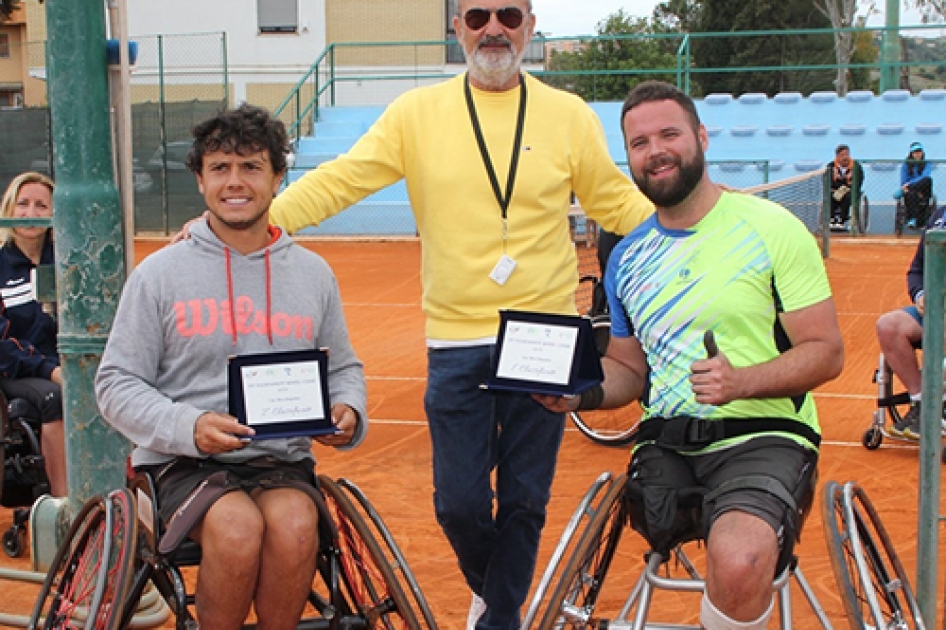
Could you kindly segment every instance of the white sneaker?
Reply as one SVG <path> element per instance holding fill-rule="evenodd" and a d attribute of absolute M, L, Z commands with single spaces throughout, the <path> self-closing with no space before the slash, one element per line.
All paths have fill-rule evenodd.
<path fill-rule="evenodd" d="M 477 622 L 486 611 L 487 607 L 485 601 L 475 593 L 473 593 L 466 626 L 467 630 L 474 630 Z"/>

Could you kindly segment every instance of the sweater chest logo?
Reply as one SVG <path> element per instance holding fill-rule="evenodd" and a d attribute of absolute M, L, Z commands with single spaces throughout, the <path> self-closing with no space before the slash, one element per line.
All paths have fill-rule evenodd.
<path fill-rule="evenodd" d="M 252 299 L 247 296 L 241 296 L 235 299 L 236 307 L 231 314 L 230 304 L 228 300 L 198 299 L 174 302 L 174 309 L 176 330 L 182 337 L 209 336 L 218 332 L 231 336 L 235 325 L 237 335 L 260 334 L 267 335 L 267 314 L 265 310 L 256 308 Z M 313 340 L 314 323 L 311 316 L 274 312 L 270 316 L 272 332 L 275 337 L 292 337 L 298 339 Z"/>

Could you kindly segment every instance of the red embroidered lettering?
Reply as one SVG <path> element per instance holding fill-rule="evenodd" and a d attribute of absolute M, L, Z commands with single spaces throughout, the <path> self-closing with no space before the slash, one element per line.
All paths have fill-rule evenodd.
<path fill-rule="evenodd" d="M 174 305 L 176 324 L 179 334 L 184 337 L 190 337 L 195 335 L 206 336 L 210 335 L 217 327 L 218 315 L 217 303 L 213 299 L 198 300 L 194 299 L 187 302 L 176 302 Z M 188 323 L 187 312 L 188 305 L 190 309 L 190 323 Z M 203 304 L 207 309 L 207 317 L 205 322 Z"/>

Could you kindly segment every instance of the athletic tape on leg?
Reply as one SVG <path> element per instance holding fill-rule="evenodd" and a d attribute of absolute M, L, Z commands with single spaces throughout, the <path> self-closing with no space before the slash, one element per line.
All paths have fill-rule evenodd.
<path fill-rule="evenodd" d="M 717 609 L 704 592 L 702 597 L 700 619 L 701 625 L 707 630 L 765 630 L 774 608 L 774 597 L 773 597 L 767 610 L 757 619 L 752 621 L 744 622 L 735 621 Z"/>

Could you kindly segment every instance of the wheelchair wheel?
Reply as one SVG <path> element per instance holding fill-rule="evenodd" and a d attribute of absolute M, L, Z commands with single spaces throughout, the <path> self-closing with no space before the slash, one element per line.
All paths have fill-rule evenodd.
<path fill-rule="evenodd" d="M 390 564 L 368 525 L 342 488 L 336 482 L 324 475 L 319 475 L 319 483 L 329 509 L 338 529 L 337 545 L 342 569 L 342 582 L 352 611 L 363 619 L 369 629 L 375 628 L 420 630 L 420 623 L 402 587 L 396 571 Z"/>
<path fill-rule="evenodd" d="M 593 506 L 594 500 L 606 493 L 612 482 L 612 477 L 610 473 L 604 472 L 595 480 L 579 503 L 564 529 L 557 545 L 536 588 L 534 595 L 522 623 L 522 628 L 531 628 L 538 615 L 544 615 L 545 607 L 549 606 L 548 592 L 553 582 L 557 584 L 560 580 L 566 559 L 572 557 L 579 538 L 577 534 L 582 525 L 583 520 L 590 519 L 596 514 L 597 506 Z"/>
<path fill-rule="evenodd" d="M 851 481 L 843 485 L 832 481 L 825 484 L 822 516 L 831 564 L 851 630 L 861 630 L 868 627 L 924 630 L 924 625 L 908 579 L 888 535 L 873 506 L 862 489 Z"/>
<path fill-rule="evenodd" d="M 626 446 L 634 441 L 638 424 L 641 414 L 639 410 L 626 407 L 612 410 L 577 411 L 570 412 L 569 416 L 576 427 L 580 432 L 592 441 L 600 445 L 621 447 Z"/>
<path fill-rule="evenodd" d="M 89 500 L 79 512 L 49 568 L 27 628 L 63 629 L 83 627 L 98 630 L 117 630 L 121 620 L 121 607 L 133 566 L 137 523 L 130 493 L 123 488 L 106 497 L 98 496 Z"/>
<path fill-rule="evenodd" d="M 883 434 L 880 428 L 872 426 L 868 429 L 867 429 L 862 437 L 862 445 L 869 450 L 875 450 L 879 448 L 883 440 Z"/>
<path fill-rule="evenodd" d="M 862 194 L 860 198 L 858 207 L 853 211 L 853 228 L 855 235 L 864 235 L 869 231 L 870 225 L 869 204 L 867 196 Z"/>
<path fill-rule="evenodd" d="M 538 630 L 597 627 L 593 614 L 627 520 L 622 500 L 625 492 L 626 475 L 620 475 L 610 486 L 595 510 L 548 601 L 548 605 L 538 623 Z"/>
<path fill-rule="evenodd" d="M 405 591 L 409 592 L 417 606 L 426 625 L 431 630 L 436 630 L 437 625 L 429 605 L 420 588 L 418 583 L 403 554 L 383 520 L 361 490 L 352 482 L 343 478 L 338 480 L 338 485 L 345 489 L 355 500 L 355 504 L 367 518 L 366 522 L 372 528 L 374 537 L 384 543 L 383 547 L 387 552 L 387 559 L 392 568 L 408 586 Z"/>

